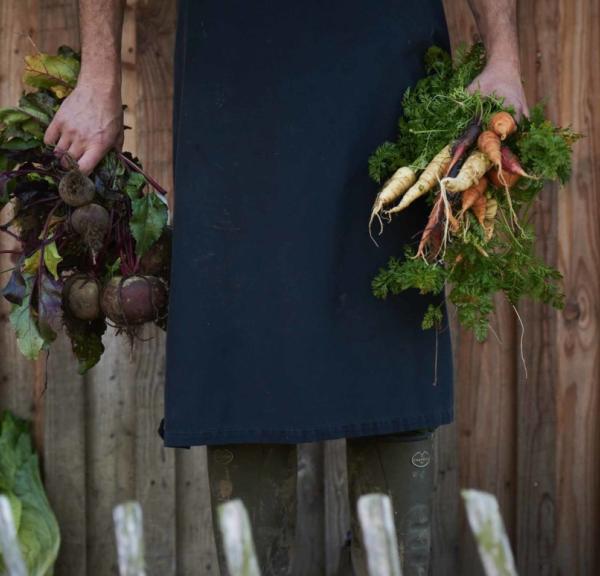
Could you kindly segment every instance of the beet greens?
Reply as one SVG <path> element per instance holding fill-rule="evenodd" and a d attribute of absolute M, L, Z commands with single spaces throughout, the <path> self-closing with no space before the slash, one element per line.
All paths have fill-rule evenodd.
<path fill-rule="evenodd" d="M 38 53 L 27 57 L 23 80 L 29 91 L 20 98 L 18 106 L 0 109 L 0 210 L 2 214 L 0 232 L 10 243 L 0 253 L 11 254 L 12 267 L 2 290 L 3 297 L 11 303 L 10 320 L 14 328 L 20 350 L 28 359 L 36 359 L 42 350 L 46 351 L 64 326 L 79 364 L 79 372 L 84 373 L 98 362 L 103 352 L 102 337 L 108 324 L 113 324 L 133 340 L 141 323 L 151 321 L 165 329 L 166 323 L 170 249 L 169 215 L 164 190 L 144 172 L 138 159 L 115 150 L 108 153 L 89 178 L 80 173 L 75 162 L 67 170 L 52 148 L 43 144 L 44 132 L 62 102 L 76 85 L 80 57 L 68 47 L 61 47 L 56 55 Z M 152 312 L 151 317 L 136 317 L 136 325 L 127 322 L 129 301 L 117 290 L 115 303 L 122 322 L 109 318 L 101 305 L 101 292 L 110 284 L 114 288 L 114 279 L 132 277 L 162 289 L 160 302 L 153 301 L 153 292 L 147 290 L 149 302 L 144 303 Z M 154 252 L 160 263 L 150 273 L 144 270 L 143 261 L 151 259 Z M 135 297 L 143 300 L 145 292 Z"/>

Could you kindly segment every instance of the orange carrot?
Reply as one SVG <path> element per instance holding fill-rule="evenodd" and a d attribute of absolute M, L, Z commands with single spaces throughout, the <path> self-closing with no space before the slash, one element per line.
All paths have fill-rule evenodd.
<path fill-rule="evenodd" d="M 485 193 L 488 185 L 488 179 L 484 176 L 474 185 L 461 193 L 461 210 L 458 215 L 460 217 L 470 208 L 474 205 L 479 198 Z"/>
<path fill-rule="evenodd" d="M 471 209 L 480 224 L 483 226 L 485 218 L 487 201 L 487 198 L 485 194 L 481 194 L 483 195 L 479 196 L 472 206 Z"/>
<path fill-rule="evenodd" d="M 478 148 L 481 152 L 485 153 L 494 166 L 498 168 L 500 175 L 502 175 L 502 161 L 500 139 L 497 134 L 489 130 L 482 132 L 477 141 Z"/>
<path fill-rule="evenodd" d="M 489 180 L 492 185 L 497 188 L 503 188 L 506 184 L 509 188 L 513 187 L 520 179 L 522 177 L 518 174 L 513 173 L 507 170 L 503 170 L 502 175 L 504 182 L 500 179 L 498 169 L 494 166 L 488 173 Z"/>
<path fill-rule="evenodd" d="M 517 125 L 513 117 L 507 112 L 501 111 L 494 114 L 490 119 L 489 126 L 489 130 L 493 131 L 502 141 L 517 130 Z"/>

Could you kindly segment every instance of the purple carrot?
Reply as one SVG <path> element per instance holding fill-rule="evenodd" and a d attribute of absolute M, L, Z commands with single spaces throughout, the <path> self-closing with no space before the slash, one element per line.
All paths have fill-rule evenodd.
<path fill-rule="evenodd" d="M 481 131 L 481 125 L 479 121 L 475 121 L 467 127 L 465 131 L 461 135 L 454 143 L 452 147 L 452 158 L 446 172 L 446 177 L 450 173 L 452 169 L 469 148 L 475 143 Z"/>

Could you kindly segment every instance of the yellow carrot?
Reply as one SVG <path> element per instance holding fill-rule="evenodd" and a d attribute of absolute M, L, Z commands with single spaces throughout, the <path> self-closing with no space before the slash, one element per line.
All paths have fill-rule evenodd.
<path fill-rule="evenodd" d="M 443 175 L 451 160 L 451 146 L 447 145 L 436 155 L 424 170 L 417 181 L 404 195 L 399 203 L 391 209 L 387 211 L 387 214 L 393 214 L 401 211 L 407 207 L 418 198 L 424 195 L 435 186 Z"/>
<path fill-rule="evenodd" d="M 497 213 L 498 205 L 497 201 L 493 198 L 489 198 L 486 205 L 484 221 L 483 222 L 483 226 L 485 233 L 485 237 L 486 241 L 489 241 L 493 235 L 495 219 Z"/>
<path fill-rule="evenodd" d="M 377 195 L 374 202 L 369 223 L 369 230 L 371 229 L 372 223 L 375 218 L 379 218 L 382 211 L 385 207 L 391 204 L 402 196 L 416 180 L 416 174 L 410 167 L 405 166 L 398 169 L 384 184 L 382 188 Z"/>
<path fill-rule="evenodd" d="M 447 191 L 455 193 L 464 191 L 478 182 L 491 166 L 491 162 L 485 154 L 478 150 L 470 154 L 464 163 L 458 175 L 454 178 L 445 178 L 440 182 Z"/>

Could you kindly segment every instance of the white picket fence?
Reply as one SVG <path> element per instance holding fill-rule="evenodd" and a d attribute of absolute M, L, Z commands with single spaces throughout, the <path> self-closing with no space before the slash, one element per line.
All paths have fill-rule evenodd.
<path fill-rule="evenodd" d="M 468 521 L 476 540 L 486 576 L 517 576 L 512 552 L 495 496 L 476 490 L 463 490 L 462 494 L 466 507 Z M 389 497 L 380 493 L 361 496 L 357 504 L 360 523 L 367 555 L 369 576 L 402 576 L 395 531 L 392 505 Z M 222 534 L 227 564 L 231 576 L 260 576 L 261 572 L 257 559 L 248 514 L 242 500 L 233 500 L 220 506 L 218 511 L 219 525 Z M 113 514 L 120 576 L 146 576 L 144 557 L 143 516 L 141 506 L 136 502 L 126 502 L 115 507 Z M 11 507 L 7 498 L 0 495 L 0 548 L 8 576 L 27 576 L 27 572 L 18 543 Z"/>

